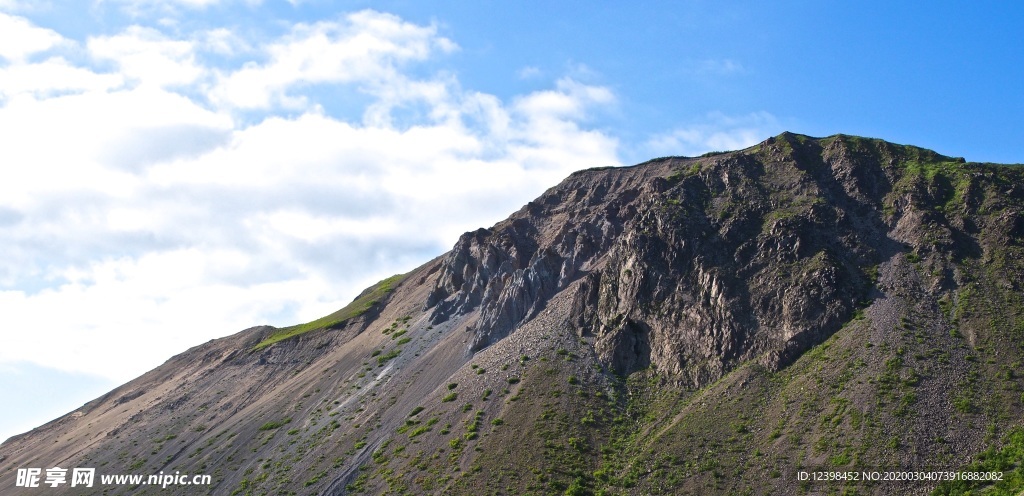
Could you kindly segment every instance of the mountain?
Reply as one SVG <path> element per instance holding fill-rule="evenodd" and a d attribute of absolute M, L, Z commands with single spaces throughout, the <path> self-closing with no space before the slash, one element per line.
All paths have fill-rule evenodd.
<path fill-rule="evenodd" d="M 578 171 L 497 225 L 462 235 L 451 251 L 410 272 L 382 281 L 330 316 L 292 328 L 255 327 L 196 347 L 59 419 L 0 445 L 0 487 L 6 495 L 36 492 L 15 487 L 17 468 L 95 467 L 98 474 L 209 474 L 211 487 L 103 486 L 104 494 L 752 494 L 920 494 L 991 490 L 1020 491 L 1024 485 L 1024 371 L 1024 170 L 1019 166 L 971 163 L 923 149 L 842 134 L 820 139 L 785 133 L 747 149 L 692 158 L 669 157 L 627 167 Z M 1004 480 L 939 482 L 932 473 L 923 480 L 871 481 L 865 475 L 898 471 L 1001 471 Z M 798 471 L 853 473 L 831 481 L 801 481 Z M 64 485 L 46 494 L 78 493 Z"/>

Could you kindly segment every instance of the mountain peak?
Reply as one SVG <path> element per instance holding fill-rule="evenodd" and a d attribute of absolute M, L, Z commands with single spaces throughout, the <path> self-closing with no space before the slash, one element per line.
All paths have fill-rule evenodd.
<path fill-rule="evenodd" d="M 402 276 L 382 280 L 340 311 L 310 323 L 284 329 L 256 328 L 194 348 L 79 410 L 0 446 L 0 459 L 12 467 L 67 465 L 107 467 L 114 472 L 215 472 L 214 493 L 298 491 L 326 494 L 399 492 L 465 494 L 496 490 L 514 493 L 610 493 L 793 492 L 795 469 L 905 468 L 919 470 L 962 467 L 1018 425 L 1005 419 L 1021 419 L 1019 364 L 1024 264 L 1024 199 L 1021 168 L 963 162 L 925 149 L 841 134 L 817 138 L 786 132 L 744 150 L 693 157 L 665 157 L 631 167 L 579 170 L 498 224 L 463 234 L 449 252 Z M 885 486 L 887 491 L 921 492 L 938 484 L 904 481 Z M 845 481 L 829 489 L 871 490 L 865 482 Z M 12 470 L 0 474 L 0 484 L 11 484 Z"/>

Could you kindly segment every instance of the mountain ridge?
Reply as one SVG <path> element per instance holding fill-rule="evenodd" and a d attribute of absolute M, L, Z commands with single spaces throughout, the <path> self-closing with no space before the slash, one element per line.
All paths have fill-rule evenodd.
<path fill-rule="evenodd" d="M 216 494 L 305 493 L 501 493 L 634 494 L 721 491 L 760 493 L 853 489 L 875 493 L 945 490 L 938 484 L 842 482 L 801 487 L 796 468 L 884 467 L 957 468 L 1021 424 L 1020 339 L 1024 331 L 1024 301 L 1020 298 L 1024 195 L 1018 167 L 975 163 L 910 146 L 844 135 L 817 139 L 786 132 L 747 149 L 692 157 L 666 157 L 628 167 L 579 170 L 495 226 L 463 234 L 452 250 L 395 280 L 351 312 L 288 328 L 260 326 L 195 347 L 66 416 L 0 444 L 0 487 L 10 487 L 16 467 L 90 462 L 121 473 L 184 469 L 213 472 Z M 110 489 L 144 494 L 141 487 Z"/>

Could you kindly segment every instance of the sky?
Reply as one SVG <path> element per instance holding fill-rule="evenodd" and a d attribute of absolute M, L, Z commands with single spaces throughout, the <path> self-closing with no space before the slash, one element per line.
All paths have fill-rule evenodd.
<path fill-rule="evenodd" d="M 760 2 L 748 1 L 598 2 L 227 0 L 0 0 L 0 336 L 0 439 L 31 429 L 70 411 L 193 346 L 260 324 L 285 326 L 318 318 L 343 306 L 365 287 L 387 276 L 411 270 L 450 249 L 461 233 L 494 224 L 575 170 L 747 147 L 785 130 L 820 137 L 842 132 L 920 146 L 974 161 L 1024 163 L 1024 43 L 1024 8 L 1011 2 Z"/>

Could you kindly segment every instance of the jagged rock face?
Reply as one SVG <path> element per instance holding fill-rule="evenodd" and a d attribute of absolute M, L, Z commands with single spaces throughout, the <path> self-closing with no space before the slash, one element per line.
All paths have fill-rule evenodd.
<path fill-rule="evenodd" d="M 474 337 L 468 351 L 475 352 L 506 336 L 519 325 L 537 315 L 554 295 L 593 269 L 593 265 L 608 249 L 635 214 L 635 206 L 627 203 L 618 195 L 609 203 L 606 198 L 610 185 L 570 177 L 571 188 L 554 188 L 509 219 L 489 230 L 483 229 L 463 235 L 454 248 L 443 260 L 441 272 L 424 308 L 431 311 L 433 322 L 437 323 L 476 311 L 480 314 Z M 562 198 L 562 193 L 572 193 L 572 198 Z M 625 197 L 634 195 L 627 190 Z"/>
<path fill-rule="evenodd" d="M 686 384 L 699 386 L 714 380 L 743 361 L 756 359 L 770 368 L 783 367 L 806 348 L 825 339 L 847 320 L 871 288 L 870 276 L 863 271 L 901 248 L 899 241 L 890 238 L 881 211 L 882 198 L 891 191 L 901 150 L 893 147 L 857 148 L 840 138 L 820 142 L 784 135 L 763 143 L 755 152 L 711 156 L 697 160 L 663 159 L 630 168 L 577 173 L 493 229 L 466 233 L 443 261 L 440 276 L 426 304 L 436 322 L 475 311 L 480 313 L 469 352 L 475 352 L 497 341 L 542 310 L 553 295 L 577 283 L 574 316 L 581 336 L 594 335 L 596 349 L 606 367 L 624 374 L 651 366 Z"/>

